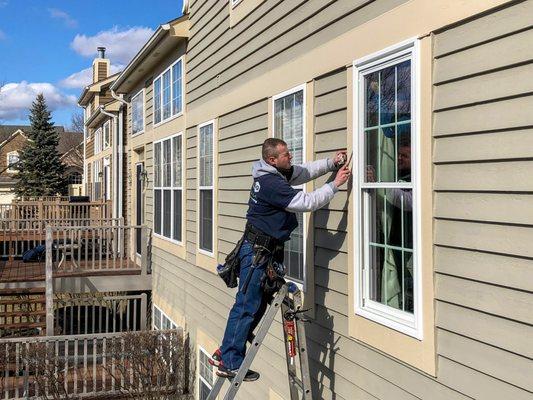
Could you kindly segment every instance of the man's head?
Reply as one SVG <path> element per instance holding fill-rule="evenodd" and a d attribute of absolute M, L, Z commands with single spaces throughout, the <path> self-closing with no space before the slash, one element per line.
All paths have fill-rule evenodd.
<path fill-rule="evenodd" d="M 286 142 L 280 139 L 276 138 L 269 138 L 264 141 L 262 148 L 262 157 L 264 161 L 278 169 L 286 170 L 290 169 L 291 165 L 292 156 L 288 150 Z"/>
<path fill-rule="evenodd" d="M 402 137 L 399 141 L 398 148 L 398 168 L 399 172 L 403 175 L 410 174 L 411 170 L 411 147 L 410 136 Z"/>

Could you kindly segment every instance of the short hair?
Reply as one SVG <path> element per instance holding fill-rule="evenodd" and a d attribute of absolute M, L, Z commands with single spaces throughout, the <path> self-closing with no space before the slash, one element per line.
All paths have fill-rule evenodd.
<path fill-rule="evenodd" d="M 268 138 L 263 142 L 262 149 L 262 157 L 265 161 L 270 157 L 276 157 L 280 154 L 279 153 L 276 146 L 281 145 L 287 146 L 286 142 L 278 138 Z"/>

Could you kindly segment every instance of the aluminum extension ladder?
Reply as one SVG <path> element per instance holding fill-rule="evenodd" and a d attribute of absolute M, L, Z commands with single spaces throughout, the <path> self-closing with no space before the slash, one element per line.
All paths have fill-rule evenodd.
<path fill-rule="evenodd" d="M 224 396 L 223 400 L 233 400 L 241 386 L 244 378 L 254 359 L 280 307 L 282 314 L 286 358 L 291 400 L 312 400 L 312 394 L 309 371 L 306 340 L 304 325 L 305 320 L 298 315 L 302 313 L 302 299 L 301 292 L 294 283 L 289 282 L 284 284 L 272 301 L 247 352 L 242 364 L 234 378 L 229 380 L 230 385 Z M 226 378 L 218 377 L 209 395 L 207 400 L 215 400 L 223 387 Z M 300 373 L 300 379 L 297 374 L 297 358 L 299 359 Z"/>

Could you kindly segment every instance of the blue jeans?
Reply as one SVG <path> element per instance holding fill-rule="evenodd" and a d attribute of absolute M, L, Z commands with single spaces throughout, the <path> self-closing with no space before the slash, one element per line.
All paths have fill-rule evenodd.
<path fill-rule="evenodd" d="M 264 295 L 261 285 L 261 280 L 267 264 L 259 265 L 252 269 L 253 247 L 248 241 L 244 241 L 241 247 L 239 254 L 241 265 L 239 279 L 239 289 L 237 293 L 234 305 L 230 311 L 222 344 L 221 349 L 223 366 L 231 370 L 238 369 L 242 363 L 245 356 L 247 338 L 251 335 L 265 313 L 268 303 L 268 297 Z M 247 279 L 248 273 L 253 273 L 246 289 L 246 293 L 242 293 L 242 287 Z"/>

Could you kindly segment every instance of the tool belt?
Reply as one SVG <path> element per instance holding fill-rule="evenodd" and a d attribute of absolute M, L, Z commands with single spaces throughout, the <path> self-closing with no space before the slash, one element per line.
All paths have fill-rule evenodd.
<path fill-rule="evenodd" d="M 238 285 L 237 280 L 240 273 L 240 259 L 239 254 L 242 244 L 245 240 L 252 244 L 253 249 L 252 268 L 262 265 L 266 263 L 265 274 L 262 279 L 262 284 L 265 291 L 273 293 L 278 290 L 284 282 L 283 277 L 285 273 L 285 269 L 283 264 L 284 252 L 284 244 L 277 239 L 264 233 L 247 222 L 245 232 L 231 253 L 226 257 L 224 265 L 219 265 L 216 271 L 230 289 Z M 251 269 L 243 285 L 242 289 L 245 293 L 253 271 Z"/>

